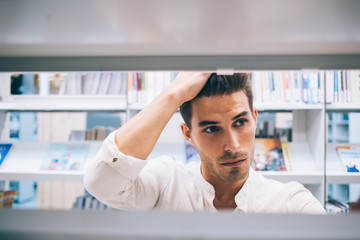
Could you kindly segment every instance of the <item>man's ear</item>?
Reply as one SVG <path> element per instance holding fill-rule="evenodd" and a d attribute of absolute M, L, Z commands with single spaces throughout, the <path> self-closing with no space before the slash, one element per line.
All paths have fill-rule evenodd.
<path fill-rule="evenodd" d="M 184 123 L 181 123 L 181 130 L 186 140 L 192 145 L 193 145 L 193 142 L 192 141 L 189 127 Z"/>
<path fill-rule="evenodd" d="M 252 114 L 255 121 L 255 126 L 257 126 L 257 120 L 258 112 L 256 108 L 253 108 L 253 113 Z"/>

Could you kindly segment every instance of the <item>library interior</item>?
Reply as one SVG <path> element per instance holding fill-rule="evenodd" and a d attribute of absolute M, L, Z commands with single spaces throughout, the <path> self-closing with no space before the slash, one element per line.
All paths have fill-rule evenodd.
<path fill-rule="evenodd" d="M 327 239 L 360 239 L 360 230 L 357 225 L 360 220 L 360 127 L 360 2 L 351 0 L 289 1 L 284 0 L 222 1 L 114 0 L 0 1 L 0 238 L 22 239 L 29 235 L 33 239 L 59 239 L 65 237 L 80 239 Z M 141 112 L 172 84 L 180 72 L 189 71 L 205 72 L 228 76 L 247 72 L 253 94 L 253 104 L 257 112 L 253 159 L 250 167 L 261 176 L 281 183 L 298 182 L 307 189 L 324 208 L 323 215 L 274 213 L 270 212 L 239 214 L 228 211 L 204 212 L 150 211 L 125 211 L 100 200 L 84 187 L 84 175 L 87 164 L 97 156 L 107 137 Z M 184 137 L 180 127 L 184 121 L 178 109 L 168 121 L 146 162 L 166 155 L 179 165 L 201 164 L 200 153 Z"/>

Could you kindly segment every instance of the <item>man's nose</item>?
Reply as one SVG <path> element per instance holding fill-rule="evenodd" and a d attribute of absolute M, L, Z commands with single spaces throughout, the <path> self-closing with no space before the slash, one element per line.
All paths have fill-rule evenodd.
<path fill-rule="evenodd" d="M 237 134 L 233 131 L 229 131 L 225 133 L 225 139 L 224 150 L 227 152 L 235 152 L 239 149 L 240 145 L 239 143 Z"/>

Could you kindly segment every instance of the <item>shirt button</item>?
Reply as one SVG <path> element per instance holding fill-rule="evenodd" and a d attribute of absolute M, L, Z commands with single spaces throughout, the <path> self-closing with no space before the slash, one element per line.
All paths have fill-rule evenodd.
<path fill-rule="evenodd" d="M 118 161 L 118 158 L 113 158 L 112 162 L 114 162 Z"/>

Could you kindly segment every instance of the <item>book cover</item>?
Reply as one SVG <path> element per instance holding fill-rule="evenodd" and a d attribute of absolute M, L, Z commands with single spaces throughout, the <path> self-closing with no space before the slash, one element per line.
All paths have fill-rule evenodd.
<path fill-rule="evenodd" d="M 359 172 L 360 168 L 360 148 L 356 148 L 347 146 L 338 146 L 336 149 L 339 157 L 344 167 L 344 170 L 347 172 Z"/>
<path fill-rule="evenodd" d="M 287 171 L 283 154 L 281 143 L 280 139 L 262 138 L 255 138 L 255 149 L 253 166 L 254 170 L 259 171 Z"/>
<path fill-rule="evenodd" d="M 86 159 L 90 145 L 82 143 L 77 144 L 71 143 L 51 143 L 48 149 L 42 163 L 41 170 L 80 170 L 82 169 Z"/>
<path fill-rule="evenodd" d="M 13 144 L 0 144 L 0 167 L 1 165 L 9 151 L 12 145 Z"/>

